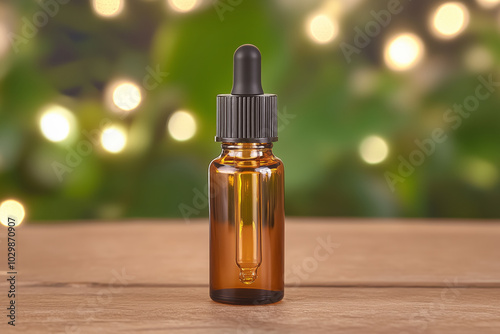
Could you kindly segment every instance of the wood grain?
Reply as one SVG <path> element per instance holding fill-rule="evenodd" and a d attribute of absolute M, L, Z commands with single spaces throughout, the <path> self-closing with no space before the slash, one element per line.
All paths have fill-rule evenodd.
<path fill-rule="evenodd" d="M 458 279 L 462 284 L 487 285 L 500 285 L 500 224 L 423 221 L 400 222 L 388 220 L 373 221 L 361 220 L 289 219 L 286 224 L 286 258 L 287 284 L 292 285 L 299 283 L 306 286 L 336 285 L 415 286 L 443 286 L 446 281 Z M 98 222 L 49 225 L 25 225 L 18 229 L 19 259 L 23 275 L 22 284 L 39 283 L 83 282 L 107 283 L 112 276 L 112 270 L 123 270 L 137 277 L 140 284 L 185 285 L 206 285 L 208 281 L 208 223 L 204 221 L 188 224 L 177 221 L 163 222 L 140 221 L 130 222 L 102 223 Z M 321 250 L 315 255 L 317 248 L 329 240 L 337 246 L 330 255 Z M 5 259 L 5 247 L 0 247 L 0 259 Z M 0 242 L 5 242 L 5 234 L 1 233 Z"/>
<path fill-rule="evenodd" d="M 259 307 L 230 306 L 213 303 L 208 296 L 208 225 L 206 219 L 187 224 L 181 221 L 72 222 L 68 224 L 23 224 L 17 230 L 19 298 L 18 326 L 14 329 L 8 327 L 4 319 L 0 324 L 0 332 L 75 333 L 153 332 L 184 333 L 304 333 L 340 332 L 351 333 L 500 333 L 500 224 L 496 222 L 437 221 L 427 220 L 382 220 L 288 218 L 286 224 L 286 288 L 284 301 L 274 305 Z M 0 233 L 0 270 L 4 270 L 6 256 L 5 233 Z M 6 303 L 6 280 L 0 282 L 1 310 Z"/>
<path fill-rule="evenodd" d="M 500 290 L 488 288 L 437 289 L 433 288 L 299 288 L 287 290 L 284 301 L 273 305 L 263 306 L 234 306 L 215 303 L 209 300 L 206 287 L 188 288 L 169 288 L 125 287 L 110 294 L 109 286 L 95 287 L 27 287 L 23 289 L 20 303 L 19 326 L 4 333 L 30 332 L 35 333 L 233 333 L 419 333 L 498 333 L 500 326 Z"/>

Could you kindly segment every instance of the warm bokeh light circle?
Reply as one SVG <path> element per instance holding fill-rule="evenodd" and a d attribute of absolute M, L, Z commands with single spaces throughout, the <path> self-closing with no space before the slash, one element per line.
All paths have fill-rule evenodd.
<path fill-rule="evenodd" d="M 16 226 L 21 224 L 25 216 L 25 210 L 23 204 L 18 201 L 11 199 L 3 201 L 0 205 L 0 223 L 5 226 L 9 226 L 9 218 L 13 219 Z"/>
<path fill-rule="evenodd" d="M 377 164 L 383 161 L 387 158 L 389 151 L 388 145 L 386 141 L 382 138 L 378 136 L 373 135 L 365 138 L 361 143 L 359 147 L 359 153 L 361 157 L 366 163 L 371 164 Z"/>
<path fill-rule="evenodd" d="M 107 127 L 102 131 L 101 136 L 101 145 L 107 152 L 115 154 L 123 151 L 127 143 L 127 133 L 123 127 L 116 125 L 111 126 Z"/>
<path fill-rule="evenodd" d="M 431 28 L 432 32 L 439 38 L 448 39 L 456 37 L 465 30 L 469 22 L 469 11 L 463 4 L 455 2 L 451 2 L 443 4 L 437 8 L 432 17 Z"/>
<path fill-rule="evenodd" d="M 189 112 L 180 110 L 173 113 L 168 122 L 167 128 L 169 133 L 172 138 L 178 141 L 185 141 L 191 139 L 195 135 L 196 129 L 196 122 L 193 116 Z"/>
<path fill-rule="evenodd" d="M 385 47 L 384 58 L 386 65 L 391 69 L 397 71 L 407 70 L 415 66 L 423 58 L 424 52 L 424 46 L 422 40 L 417 35 L 410 33 L 405 33 L 398 35 L 389 41 Z"/>
<path fill-rule="evenodd" d="M 329 42 L 337 36 L 338 32 L 338 24 L 331 18 L 326 15 L 317 15 L 310 20 L 308 30 L 310 38 L 314 41 L 320 44 L 324 44 Z"/>

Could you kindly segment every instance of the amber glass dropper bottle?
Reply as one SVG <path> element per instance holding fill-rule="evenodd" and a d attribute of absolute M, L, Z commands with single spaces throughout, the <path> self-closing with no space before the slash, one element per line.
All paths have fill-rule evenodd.
<path fill-rule="evenodd" d="M 277 96 L 273 94 L 264 94 L 261 84 L 261 53 L 254 45 L 242 45 L 234 52 L 233 71 L 233 86 L 231 94 L 222 94 L 217 96 L 217 128 L 216 141 L 222 142 L 222 151 L 220 156 L 211 162 L 209 167 L 210 209 L 210 296 L 214 301 L 232 304 L 248 304 L 253 305 L 274 303 L 280 301 L 284 294 L 284 173 L 283 162 L 272 153 L 273 142 L 277 141 Z"/>

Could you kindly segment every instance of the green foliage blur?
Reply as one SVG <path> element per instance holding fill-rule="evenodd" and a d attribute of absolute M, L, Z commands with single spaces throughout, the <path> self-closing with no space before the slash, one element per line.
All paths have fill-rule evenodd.
<path fill-rule="evenodd" d="M 323 216 L 499 218 L 500 214 L 500 186 L 498 176 L 500 160 L 500 87 L 494 87 L 486 99 L 476 99 L 479 105 L 470 112 L 451 112 L 455 104 L 472 103 L 481 79 L 500 82 L 500 7 L 485 9 L 474 1 L 464 2 L 469 12 L 469 24 L 457 38 L 439 39 L 428 26 L 436 1 L 401 1 L 402 12 L 391 16 L 390 22 L 358 49 L 359 31 L 375 20 L 372 13 L 387 9 L 389 1 L 311 1 L 285 0 L 197 1 L 195 8 L 186 12 L 174 11 L 175 0 L 126 0 L 122 12 L 115 17 L 100 17 L 93 8 L 97 0 L 3 1 L 0 6 L 1 39 L 0 48 L 0 201 L 11 198 L 23 203 L 30 221 L 89 219 L 116 219 L 126 217 L 207 217 L 207 166 L 220 152 L 220 144 L 215 142 L 215 95 L 230 92 L 232 81 L 232 54 L 239 45 L 250 43 L 261 49 L 264 91 L 279 95 L 279 140 L 274 146 L 275 154 L 286 163 L 286 215 Z M 391 70 L 383 60 L 388 39 L 401 32 L 410 32 L 420 37 L 425 48 L 421 61 L 406 72 Z M 49 105 L 61 105 L 73 114 L 76 121 L 67 140 L 52 143 L 40 132 L 40 114 Z M 140 86 L 142 97 L 139 107 L 129 112 L 118 112 L 110 106 L 107 91 L 110 83 L 123 78 Z M 114 123 L 126 128 L 127 144 L 123 151 L 113 155 L 98 144 L 87 145 L 89 138 L 97 140 L 105 124 Z M 173 112 L 186 110 L 196 119 L 196 134 L 187 141 L 177 141 L 168 133 L 167 124 Z M 319 43 L 310 33 L 310 18 L 318 14 L 331 15 L 338 24 L 338 34 L 326 43 Z M 374 164 L 367 163 L 360 154 L 360 144 L 371 135 L 384 139 L 389 149 L 386 159 Z M 429 142 L 437 128 L 444 131 L 442 142 Z M 45 25 L 42 14 L 47 3 L 54 5 Z M 346 44 L 357 48 L 346 58 Z M 67 166 L 57 174 L 54 166 Z M 368 148 L 381 154 L 376 145 Z"/>

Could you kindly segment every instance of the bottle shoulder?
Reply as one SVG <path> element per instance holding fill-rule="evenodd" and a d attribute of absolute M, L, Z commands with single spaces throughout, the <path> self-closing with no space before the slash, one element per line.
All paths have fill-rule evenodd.
<path fill-rule="evenodd" d="M 253 159 L 245 159 L 231 158 L 225 157 L 221 155 L 211 161 L 209 166 L 209 170 L 214 171 L 219 171 L 223 170 L 229 172 L 251 171 L 253 170 L 262 172 L 273 171 L 283 171 L 284 166 L 281 159 L 273 155 L 268 157 L 262 158 L 258 157 Z"/>

